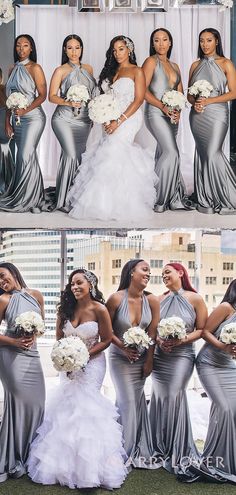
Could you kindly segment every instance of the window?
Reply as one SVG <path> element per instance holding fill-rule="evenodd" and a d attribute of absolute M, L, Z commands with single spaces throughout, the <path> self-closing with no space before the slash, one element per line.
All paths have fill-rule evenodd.
<path fill-rule="evenodd" d="M 116 275 L 117 276 L 112 276 L 112 285 L 119 285 L 120 281 L 120 276 Z"/>
<path fill-rule="evenodd" d="M 233 279 L 233 277 L 223 277 L 222 283 L 224 284 L 222 285 L 226 285 L 230 284 L 230 283 Z"/>
<path fill-rule="evenodd" d="M 92 270 L 91 271 L 95 270 L 95 262 L 88 262 L 88 270 Z"/>
<path fill-rule="evenodd" d="M 208 303 L 209 301 L 209 295 L 206 294 L 205 297 L 205 302 Z"/>
<path fill-rule="evenodd" d="M 150 259 L 150 268 L 162 268 L 163 266 L 163 260 L 154 259 Z"/>
<path fill-rule="evenodd" d="M 150 284 L 162 284 L 162 277 L 160 276 L 150 276 Z"/>
<path fill-rule="evenodd" d="M 113 260 L 112 261 L 112 268 L 121 268 L 121 259 L 115 259 Z"/>
<path fill-rule="evenodd" d="M 195 261 L 188 261 L 188 268 L 190 269 L 194 269 L 195 267 Z"/>
<path fill-rule="evenodd" d="M 223 270 L 233 270 L 234 268 L 234 263 L 232 262 L 223 262 Z"/>
<path fill-rule="evenodd" d="M 216 285 L 217 279 L 216 277 L 206 277 L 206 285 Z"/>
<path fill-rule="evenodd" d="M 179 245 L 183 245 L 183 237 L 179 237 Z"/>

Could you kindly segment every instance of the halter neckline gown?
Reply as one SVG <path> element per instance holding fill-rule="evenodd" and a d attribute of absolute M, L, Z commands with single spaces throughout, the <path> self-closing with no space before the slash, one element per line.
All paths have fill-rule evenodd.
<path fill-rule="evenodd" d="M 45 390 L 43 373 L 40 361 L 40 357 L 35 343 L 31 349 L 25 350 L 16 347 L 4 345 L 0 346 L 0 377 L 4 390 L 4 409 L 2 421 L 0 429 L 0 482 L 5 481 L 8 477 L 18 478 L 26 473 L 26 463 L 29 452 L 30 445 L 36 434 L 36 430 L 43 420 L 45 396 Z M 11 337 L 15 338 L 15 318 L 26 311 L 32 311 L 41 314 L 41 310 L 37 300 L 25 290 L 13 290 L 5 314 L 5 320 L 7 324 L 7 328 L 5 334 Z"/>
<path fill-rule="evenodd" d="M 190 114 L 190 124 L 196 146 L 194 162 L 194 193 L 196 197 L 197 209 L 203 213 L 236 214 L 236 176 L 230 164 L 222 150 L 223 145 L 229 126 L 229 115 L 228 102 L 224 103 L 213 103 L 206 106 L 203 113 L 197 113 L 192 106 Z M 191 78 L 190 85 L 199 80 L 204 79 L 211 83 L 214 88 L 209 97 L 220 96 L 226 92 L 227 80 L 223 71 L 216 61 L 214 57 L 204 57 L 194 71 Z"/>
<path fill-rule="evenodd" d="M 199 455 L 193 439 L 186 394 L 186 388 L 194 367 L 195 355 L 193 343 L 188 343 L 174 348 L 169 354 L 156 347 L 154 355 L 154 363 L 152 375 L 152 392 L 150 404 L 150 418 L 152 433 L 153 444 L 156 458 L 162 462 L 163 467 L 171 473 L 180 474 L 184 474 L 186 460 L 198 461 Z M 196 316 L 194 308 L 183 295 L 184 289 L 178 291 L 172 292 L 161 301 L 160 308 L 160 318 L 167 318 L 173 316 L 178 316 L 186 323 L 186 332 L 189 333 L 194 330 Z"/>
<path fill-rule="evenodd" d="M 153 462 L 153 450 L 150 425 L 145 395 L 144 392 L 145 378 L 142 377 L 142 369 L 145 361 L 146 353 L 144 352 L 137 361 L 131 363 L 122 351 L 115 344 L 111 344 L 109 350 L 109 360 L 110 372 L 116 393 L 116 404 L 118 408 L 120 416 L 120 420 L 123 427 L 124 443 L 124 447 L 129 459 L 128 463 L 132 467 L 144 468 L 151 469 L 156 467 Z M 122 341 L 123 335 L 131 326 L 128 304 L 128 290 L 125 290 L 123 299 L 117 309 L 112 323 L 114 334 Z M 152 315 L 147 296 L 143 293 L 141 322 L 140 320 L 139 326 L 145 330 L 149 325 L 152 319 Z"/>
<path fill-rule="evenodd" d="M 126 456 L 122 444 L 122 430 L 117 421 L 118 415 L 116 409 L 110 400 L 104 397 L 100 392 L 105 373 L 105 355 L 103 351 L 91 358 L 84 370 L 73 373 L 74 378 L 70 379 L 65 372 L 61 373 L 61 383 L 53 389 L 47 401 L 44 421 L 38 430 L 36 439 L 32 444 L 28 461 L 28 473 L 34 482 L 49 485 L 59 483 L 73 489 L 78 488 L 104 487 L 108 489 L 119 488 L 125 479 L 127 472 L 125 465 Z M 72 335 L 80 337 L 89 349 L 99 341 L 98 325 L 97 321 L 87 321 L 74 328 L 68 320 L 63 329 L 65 337 Z"/>
<path fill-rule="evenodd" d="M 188 199 L 183 179 L 180 170 L 180 158 L 176 140 L 178 131 L 178 124 L 172 124 L 169 118 L 158 108 L 146 102 L 145 105 L 145 123 L 148 129 L 155 139 L 157 144 L 155 155 L 155 172 L 158 179 L 156 185 L 156 196 L 154 210 L 157 212 L 162 212 L 166 210 L 185 209 L 191 209 L 191 205 Z M 160 101 L 167 90 L 177 90 L 181 78 L 172 63 L 172 67 L 176 74 L 176 79 L 175 84 L 171 87 L 166 73 L 160 60 L 157 57 L 156 66 L 149 87 L 150 92 Z"/>

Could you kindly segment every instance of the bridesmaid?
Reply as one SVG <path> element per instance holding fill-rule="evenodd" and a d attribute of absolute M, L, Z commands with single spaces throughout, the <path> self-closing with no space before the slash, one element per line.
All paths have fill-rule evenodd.
<path fill-rule="evenodd" d="M 3 77 L 2 70 L 0 67 L 0 195 L 5 193 L 10 183 L 13 173 L 14 166 L 12 156 L 9 145 L 9 138 L 6 134 L 5 129 L 6 107 L 5 102 L 6 104 L 5 87 L 3 83 Z"/>
<path fill-rule="evenodd" d="M 236 176 L 222 150 L 223 144 L 229 127 L 229 117 L 228 102 L 236 98 L 236 71 L 232 62 L 224 56 L 220 34 L 215 28 L 207 28 L 200 32 L 198 52 L 199 59 L 191 65 L 189 77 L 189 86 L 199 80 L 206 80 L 212 84 L 213 88 L 209 98 L 195 98 L 189 94 L 188 99 L 192 106 L 190 114 L 190 124 L 196 146 L 194 165 L 194 193 L 198 211 L 205 213 L 214 213 L 225 214 L 236 213 Z M 225 91 L 228 86 L 228 92 Z"/>
<path fill-rule="evenodd" d="M 6 123 L 6 132 L 9 138 L 14 132 L 14 136 L 17 148 L 15 171 L 13 179 L 7 195 L 0 199 L 0 209 L 12 212 L 22 212 L 29 211 L 37 213 L 44 208 L 44 194 L 43 181 L 36 151 L 41 136 L 44 129 L 46 118 L 41 106 L 42 102 L 46 99 L 46 83 L 44 74 L 41 66 L 36 63 L 37 57 L 34 40 L 27 34 L 23 34 L 16 38 L 14 46 L 14 56 L 15 64 L 11 71 L 6 87 L 6 92 L 7 96 L 14 92 L 19 92 L 26 96 L 29 102 L 29 106 L 25 109 L 16 109 L 11 121 L 11 113 L 7 110 Z M 20 125 L 16 125 L 15 115 L 20 117 Z"/>
<path fill-rule="evenodd" d="M 180 112 L 176 111 L 172 112 L 163 104 L 161 100 L 165 92 L 169 90 L 176 90 L 183 93 L 180 70 L 177 64 L 169 61 L 173 45 L 173 39 L 171 33 L 167 30 L 163 28 L 158 28 L 152 32 L 150 39 L 150 56 L 144 61 L 143 68 L 146 79 L 146 88 L 145 122 L 148 129 L 156 140 L 157 144 L 155 158 L 155 171 L 159 179 L 156 186 L 156 202 L 154 208 L 155 212 L 162 212 L 168 209 L 172 210 L 179 209 L 191 209 L 191 204 L 187 196 L 180 170 L 180 161 L 179 152 L 176 141 L 180 116 Z M 173 124 L 170 119 L 174 117 L 175 123 Z"/>
<path fill-rule="evenodd" d="M 8 476 L 18 478 L 26 473 L 26 463 L 30 445 L 35 435 L 36 430 L 41 423 L 43 418 L 45 397 L 44 379 L 38 352 L 33 338 L 22 337 L 18 338 L 15 335 L 15 318 L 26 311 L 34 311 L 44 316 L 43 299 L 42 295 L 38 290 L 28 289 L 19 271 L 13 264 L 2 262 L 0 266 L 0 288 L 5 291 L 0 297 L 0 321 L 5 320 L 7 326 L 5 333 L 0 335 L 0 377 L 4 390 L 4 410 L 0 430 L 0 482 L 5 481 Z"/>
<path fill-rule="evenodd" d="M 155 296 L 145 291 L 150 275 L 150 268 L 147 262 L 141 259 L 134 259 L 127 262 L 122 269 L 120 284 L 117 292 L 108 298 L 107 307 L 112 320 L 114 333 L 112 343 L 109 350 L 110 371 L 116 392 L 116 401 L 120 415 L 123 428 L 124 440 L 124 447 L 129 458 L 128 465 L 140 468 L 149 468 L 156 467 L 152 462 L 153 449 L 151 438 L 151 433 L 144 390 L 145 380 L 152 370 L 154 346 L 150 346 L 148 350 L 139 357 L 136 350 L 124 346 L 123 339 L 123 333 L 131 327 L 139 326 L 147 332 L 152 339 L 156 339 L 156 330 L 159 319 L 159 303 Z"/>
<path fill-rule="evenodd" d="M 65 100 L 68 89 L 75 84 L 85 85 L 87 87 L 90 97 L 94 94 L 96 85 L 93 75 L 93 70 L 90 65 L 81 63 L 83 52 L 83 42 L 79 36 L 73 34 L 66 37 L 63 43 L 62 50 L 62 65 L 55 70 L 51 80 L 49 92 L 49 100 L 57 106 L 52 118 L 52 127 L 55 134 L 61 145 L 61 154 L 58 172 L 56 182 L 56 209 L 62 209 L 65 205 L 65 199 L 68 191 L 73 183 L 81 162 L 81 156 L 84 152 L 86 148 L 86 144 L 92 125 L 88 115 L 88 107 L 77 103 Z M 74 110 L 79 108 L 79 113 L 75 115 Z M 60 96 L 57 95 L 60 90 Z"/>
<path fill-rule="evenodd" d="M 160 319 L 178 315 L 185 323 L 187 334 L 185 338 L 181 340 L 176 339 L 162 340 L 158 335 L 157 340 L 158 346 L 155 351 L 152 378 L 153 387 L 150 404 L 150 418 L 154 450 L 157 461 L 161 460 L 165 469 L 172 473 L 181 474 L 185 472 L 185 463 L 189 464 L 190 460 L 198 459 L 199 455 L 194 443 L 189 416 L 187 400 L 185 391 L 193 370 L 195 355 L 193 342 L 199 338 L 207 317 L 207 311 L 204 301 L 191 285 L 186 269 L 179 263 L 168 263 L 162 271 L 163 282 L 169 290 L 159 297 L 160 305 Z"/>
<path fill-rule="evenodd" d="M 234 279 L 229 286 L 220 305 L 213 310 L 206 323 L 202 336 L 207 342 L 200 351 L 197 358 L 197 368 L 200 379 L 209 397 L 212 401 L 208 431 L 202 457 L 201 471 L 206 475 L 215 477 L 217 481 L 218 476 L 231 482 L 236 483 L 236 459 L 235 455 L 236 449 L 236 364 L 234 359 L 236 356 L 236 345 L 226 345 L 219 340 L 220 334 L 224 325 L 232 323 L 236 326 L 236 279 Z"/>

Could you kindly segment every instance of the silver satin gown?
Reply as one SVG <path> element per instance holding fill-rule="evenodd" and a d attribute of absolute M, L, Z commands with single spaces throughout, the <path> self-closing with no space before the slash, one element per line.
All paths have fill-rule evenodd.
<path fill-rule="evenodd" d="M 236 483 L 236 361 L 227 353 L 216 348 L 208 343 L 205 344 L 198 354 L 196 363 L 199 376 L 203 386 L 212 402 L 209 420 L 209 425 L 202 458 L 204 464 L 209 458 L 208 469 L 211 475 L 217 474 L 229 481 Z M 236 323 L 236 312 L 231 317 L 223 322 L 215 331 L 214 336 L 218 339 L 224 325 L 230 323 Z"/>
<path fill-rule="evenodd" d="M 14 166 L 11 151 L 9 145 L 9 139 L 5 132 L 5 121 L 6 111 L 5 107 L 0 107 L 0 199 L 2 194 L 6 193 L 7 190 L 13 175 Z"/>
<path fill-rule="evenodd" d="M 0 377 L 4 390 L 4 409 L 2 421 L 0 429 L 0 482 L 5 481 L 8 475 L 17 478 L 23 475 L 26 471 L 25 467 L 30 445 L 35 436 L 36 431 L 43 419 L 45 396 L 45 392 L 44 379 L 40 361 L 40 357 L 35 344 L 32 348 L 26 351 L 20 349 L 12 346 L 0 346 Z M 41 314 L 39 305 L 35 298 L 22 289 L 13 291 L 5 313 L 5 320 L 7 324 L 6 335 L 14 338 L 14 325 L 16 317 L 26 311 L 34 311 Z"/>
<path fill-rule="evenodd" d="M 124 443 L 124 448 L 129 458 L 126 464 L 133 467 L 144 468 L 150 468 L 154 467 L 152 463 L 153 450 L 151 436 L 151 432 L 146 401 L 144 392 L 145 378 L 142 378 L 142 370 L 145 359 L 145 352 L 136 362 L 131 363 L 120 349 L 112 343 L 109 349 L 109 360 L 110 372 L 116 393 L 116 403 L 120 416 L 120 420 L 123 427 Z M 114 316 L 113 323 L 113 330 L 115 335 L 122 341 L 124 332 L 132 326 L 129 318 L 128 297 L 128 292 L 126 289 L 124 296 Z M 148 326 L 152 319 L 151 311 L 147 297 L 143 294 L 142 313 L 141 320 L 139 326 L 145 330 Z"/>
<path fill-rule="evenodd" d="M 154 365 L 152 375 L 152 392 L 150 404 L 150 419 L 152 431 L 153 445 L 157 461 L 162 461 L 164 468 L 170 472 L 177 474 L 182 474 L 185 470 L 186 464 L 190 463 L 192 459 L 198 460 L 199 455 L 193 439 L 186 394 L 186 388 L 193 370 L 195 358 L 194 345 L 191 343 L 182 345 L 173 349 L 170 353 L 163 352 L 160 348 L 156 347 L 154 357 Z M 187 334 L 194 330 L 196 315 L 193 307 L 186 299 L 183 295 L 183 288 L 176 292 L 171 292 L 161 303 L 161 308 L 160 319 L 178 315 L 185 322 Z"/>
<path fill-rule="evenodd" d="M 12 122 L 14 133 L 14 139 L 16 144 L 17 150 L 15 166 L 15 171 L 7 193 L 4 197 L 0 198 L 0 210 L 11 212 L 23 212 L 27 211 L 36 212 L 46 209 L 44 197 L 44 193 L 43 180 L 36 151 L 40 139 L 45 126 L 46 119 L 45 114 L 41 107 L 37 107 L 20 118 L 20 125 L 16 125 L 14 115 L 12 118 Z M 6 85 L 6 92 L 7 96 L 14 92 L 20 92 L 26 96 L 30 105 L 36 96 L 36 87 L 33 79 L 23 63 L 16 62 Z"/>
<path fill-rule="evenodd" d="M 85 152 L 87 140 L 92 126 L 91 120 L 89 119 L 87 106 L 82 106 L 78 115 L 75 114 L 72 108 L 68 106 L 58 105 L 52 117 L 52 128 L 62 148 L 56 182 L 56 203 L 55 208 L 59 209 L 64 207 L 67 193 L 73 183 L 81 162 L 81 155 Z M 68 90 L 72 85 L 77 84 L 86 85 L 91 99 L 94 95 L 96 86 L 95 78 L 84 69 L 75 64 L 70 63 L 72 70 L 65 78 L 62 82 L 60 90 L 60 97 L 65 98 Z"/>
<path fill-rule="evenodd" d="M 162 212 L 166 210 L 185 209 L 189 209 L 190 203 L 188 199 L 180 169 L 180 158 L 176 140 L 178 129 L 178 124 L 172 124 L 167 116 L 158 108 L 146 102 L 144 116 L 146 126 L 155 139 L 157 144 L 155 155 L 155 169 L 158 179 L 156 187 L 156 199 L 154 209 L 157 212 Z M 162 63 L 157 59 L 156 67 L 149 87 L 150 92 L 158 99 L 161 100 L 165 92 L 172 89 L 177 90 L 180 80 L 179 74 L 176 70 L 176 80 L 175 85 L 171 88 L 169 84 L 168 78 L 164 70 Z"/>
<path fill-rule="evenodd" d="M 229 122 L 229 117 L 228 102 L 223 103 L 214 103 L 206 106 L 203 113 L 197 113 L 192 106 L 190 114 L 190 125 L 196 146 L 194 164 L 194 193 L 197 204 L 197 209 L 203 213 L 236 214 L 236 176 L 229 162 L 223 152 L 222 147 L 228 130 Z M 191 86 L 197 80 L 204 79 L 211 83 L 214 88 L 209 97 L 222 95 L 226 92 L 227 80 L 224 73 L 213 57 L 206 58 L 202 59 L 193 73 L 190 83 Z"/>

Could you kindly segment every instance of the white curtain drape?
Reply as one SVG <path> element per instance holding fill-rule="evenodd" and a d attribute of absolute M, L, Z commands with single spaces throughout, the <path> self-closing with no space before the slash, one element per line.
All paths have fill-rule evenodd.
<path fill-rule="evenodd" d="M 219 12 L 219 6 L 183 6 L 179 8 L 172 8 L 166 13 L 149 14 L 145 13 L 129 14 L 120 14 L 78 13 L 77 9 L 66 6 L 32 6 L 26 5 L 16 9 L 16 34 L 28 33 L 33 37 L 36 43 L 38 55 L 38 61 L 44 69 L 48 84 L 55 68 L 60 65 L 62 43 L 67 34 L 77 33 L 84 41 L 84 51 L 83 60 L 93 66 L 95 78 L 99 75 L 105 60 L 105 53 L 112 38 L 119 34 L 128 35 L 134 42 L 138 64 L 141 65 L 148 55 L 150 34 L 156 27 L 166 27 L 173 34 L 174 44 L 172 54 L 172 60 L 178 63 L 182 74 L 183 86 L 187 90 L 189 69 L 191 64 L 197 57 L 198 35 L 199 31 L 207 27 L 214 27 L 220 31 L 226 56 L 230 56 L 230 11 Z M 39 158 L 46 184 L 54 185 L 60 150 L 57 141 L 51 129 L 50 119 L 55 106 L 46 101 L 43 106 L 47 116 L 47 124 L 39 146 Z M 183 112 L 178 138 L 181 157 L 181 166 L 183 175 L 189 191 L 193 189 L 193 159 L 194 145 L 188 121 L 188 110 Z M 137 141 L 143 146 L 155 150 L 155 144 L 154 140 L 144 125 L 137 137 Z M 94 129 L 91 133 L 89 140 L 94 140 L 98 130 Z"/>

